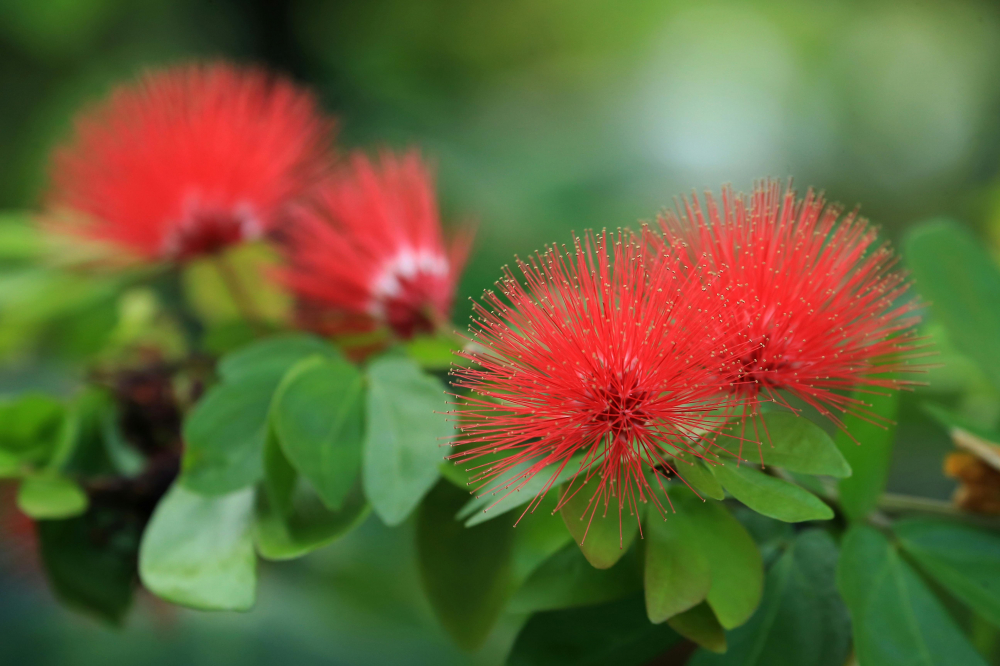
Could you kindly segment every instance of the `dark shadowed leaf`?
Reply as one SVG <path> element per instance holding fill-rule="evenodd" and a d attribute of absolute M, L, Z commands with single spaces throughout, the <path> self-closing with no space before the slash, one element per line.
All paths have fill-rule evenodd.
<path fill-rule="evenodd" d="M 850 464 L 853 472 L 850 478 L 840 480 L 838 484 L 839 500 L 842 508 L 849 518 L 855 521 L 864 519 L 876 506 L 886 484 L 895 435 L 895 420 L 899 403 L 899 391 L 892 391 L 885 395 L 856 392 L 854 397 L 870 405 L 869 410 L 890 424 L 884 428 L 860 417 L 848 415 L 844 417 L 844 423 L 851 436 L 843 432 L 837 432 L 836 444 Z"/>
<path fill-rule="evenodd" d="M 421 504 L 417 514 L 417 549 L 421 580 L 435 613 L 445 628 L 461 647 L 470 651 L 482 645 L 502 611 L 514 586 L 512 555 L 516 534 L 515 529 L 502 521 L 492 521 L 470 528 L 455 519 L 455 514 L 467 498 L 465 493 L 442 481 L 436 485 Z"/>
<path fill-rule="evenodd" d="M 412 360 L 396 357 L 384 357 L 372 363 L 368 371 L 369 385 L 362 476 L 365 493 L 379 518 L 388 525 L 397 525 L 405 519 L 437 480 L 447 445 L 454 431 L 447 415 L 449 407 L 443 386 L 439 380 L 422 372 Z"/>
<path fill-rule="evenodd" d="M 637 510 L 630 510 L 629 506 L 620 507 L 617 496 L 610 499 L 606 507 L 598 493 L 600 478 L 596 474 L 585 484 L 572 484 L 563 492 L 575 493 L 559 510 L 569 531 L 587 559 L 595 568 L 604 569 L 611 567 L 627 552 L 638 533 L 644 505 L 640 503 Z"/>
<path fill-rule="evenodd" d="M 853 626 L 855 652 L 860 663 L 866 666 L 891 666 L 906 664 L 919 664 L 923 666 L 985 666 L 985 662 L 975 651 L 931 592 L 885 537 L 873 528 L 857 525 L 849 530 L 843 542 L 837 573 L 837 585 L 850 612 Z"/>
<path fill-rule="evenodd" d="M 713 472 L 728 492 L 748 507 L 766 516 L 786 522 L 800 522 L 812 520 L 827 520 L 834 516 L 832 509 L 826 504 L 814 495 L 794 484 L 768 475 L 744 463 L 739 465 L 732 461 L 727 464 L 714 466 Z"/>
<path fill-rule="evenodd" d="M 121 622 L 130 606 L 136 579 L 136 561 L 139 535 L 138 526 L 116 514 L 91 509 L 86 515 L 66 520 L 39 521 L 36 525 L 42 561 L 49 581 L 57 597 L 69 605 L 116 624 Z"/>
<path fill-rule="evenodd" d="M 346 496 L 356 484 L 361 465 L 363 433 L 363 379 L 359 371 L 344 359 L 315 356 L 302 360 L 288 371 L 275 393 L 272 408 L 273 427 L 283 451 L 298 473 L 308 479 L 329 508 L 334 511 L 340 509 Z"/>
<path fill-rule="evenodd" d="M 670 495 L 678 512 L 685 512 L 694 535 L 708 559 L 712 578 L 707 600 L 722 626 L 730 629 L 740 625 L 748 620 L 760 602 L 763 585 L 763 567 L 760 553 L 755 543 L 742 525 L 730 514 L 722 503 L 713 501 L 702 501 L 685 489 L 671 488 Z"/>
<path fill-rule="evenodd" d="M 254 493 L 250 488 L 226 495 L 207 497 L 188 490 L 183 485 L 175 484 L 159 503 L 144 534 L 140 548 L 139 569 L 143 584 L 156 595 L 174 603 L 204 610 L 247 610 L 253 606 L 256 586 L 256 560 L 251 533 Z"/>
<path fill-rule="evenodd" d="M 793 666 L 843 666 L 850 648 L 850 624 L 846 609 L 837 592 L 835 581 L 837 558 L 837 548 L 830 536 L 819 530 L 810 530 L 800 534 L 767 575 L 763 601 L 751 620 L 728 634 L 729 650 L 721 655 L 700 651 L 691 662 L 692 666 L 767 666 L 774 664 Z"/>
<path fill-rule="evenodd" d="M 902 547 L 926 573 L 996 626 L 1000 626 L 1000 536 L 967 526 L 936 520 L 911 519 L 896 523 L 893 527 Z"/>
<path fill-rule="evenodd" d="M 711 573 L 707 556 L 701 549 L 701 545 L 690 522 L 688 514 L 681 512 L 669 514 L 666 520 L 655 511 L 649 511 L 646 520 L 646 544 L 644 583 L 647 612 L 650 621 L 656 623 L 662 622 L 673 616 L 693 608 L 705 599 L 711 586 Z"/>
<path fill-rule="evenodd" d="M 630 549 L 617 565 L 609 569 L 596 569 L 586 559 L 574 542 L 564 547 L 542 564 L 514 594 L 508 607 L 511 612 L 532 612 L 601 604 L 628 596 L 642 589 L 642 572 L 636 548 Z"/>
<path fill-rule="evenodd" d="M 519 634 L 506 663 L 512 666 L 639 666 L 665 652 L 680 640 L 678 634 L 664 624 L 658 625 L 651 624 L 646 617 L 642 594 L 611 603 L 583 608 L 542 612 L 531 617 Z"/>

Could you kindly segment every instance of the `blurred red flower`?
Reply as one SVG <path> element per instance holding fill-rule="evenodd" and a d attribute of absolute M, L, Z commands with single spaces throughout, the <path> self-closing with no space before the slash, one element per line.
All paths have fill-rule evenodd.
<path fill-rule="evenodd" d="M 139 82 L 114 89 L 109 98 L 77 118 L 73 140 L 55 154 L 49 205 L 59 216 L 59 228 L 127 250 L 143 259 L 182 261 L 195 256 L 214 253 L 236 243 L 261 237 L 281 222 L 290 205 L 324 175 L 332 123 L 323 118 L 312 95 L 284 79 L 258 69 L 216 64 L 182 66 L 146 74 Z"/>
<path fill-rule="evenodd" d="M 749 198 L 723 188 L 721 208 L 711 193 L 706 193 L 704 211 L 696 198 L 684 199 L 676 214 L 667 211 L 659 220 L 668 246 L 706 264 L 727 301 L 722 316 L 746 340 L 746 353 L 721 365 L 730 391 L 746 400 L 748 416 L 757 415 L 761 401 L 768 400 L 792 408 L 779 391 L 788 391 L 843 428 L 842 413 L 851 412 L 876 421 L 861 402 L 845 393 L 853 389 L 881 392 L 914 383 L 890 377 L 891 373 L 914 371 L 908 364 L 919 345 L 915 332 L 917 300 L 906 298 L 909 284 L 904 273 L 894 268 L 897 261 L 887 244 L 877 245 L 877 231 L 854 212 L 843 215 L 843 209 L 809 190 L 802 201 L 789 185 L 783 196 L 778 181 L 760 182 Z"/>
<path fill-rule="evenodd" d="M 300 324 L 325 333 L 355 332 L 385 325 L 401 339 L 437 329 L 448 321 L 458 278 L 466 259 L 473 234 L 464 228 L 447 244 L 442 231 L 432 175 L 416 150 L 399 156 L 384 151 L 376 162 L 357 152 L 319 188 L 315 205 L 301 206 L 284 242 L 287 266 L 281 276 L 299 299 Z"/>
<path fill-rule="evenodd" d="M 457 400 L 461 450 L 450 457 L 470 464 L 475 485 L 500 499 L 523 488 L 536 474 L 547 474 L 547 484 L 528 509 L 537 504 L 563 471 L 579 466 L 559 506 L 597 474 L 600 488 L 589 500 L 590 521 L 600 505 L 603 512 L 616 502 L 618 514 L 635 511 L 638 502 L 652 501 L 662 514 L 664 509 L 649 481 L 670 475 L 684 476 L 685 462 L 674 459 L 682 451 L 699 457 L 723 423 L 716 412 L 731 400 L 717 371 L 717 350 L 726 344 L 726 332 L 719 320 L 723 298 L 709 284 L 685 274 L 679 261 L 654 261 L 651 273 L 645 245 L 628 238 L 588 235 L 565 254 L 554 248 L 518 265 L 526 286 L 508 269 L 498 286 L 504 298 L 490 291 L 475 305 L 474 338 L 484 351 L 460 354 L 477 364 L 453 370 L 456 385 L 473 393 Z"/>

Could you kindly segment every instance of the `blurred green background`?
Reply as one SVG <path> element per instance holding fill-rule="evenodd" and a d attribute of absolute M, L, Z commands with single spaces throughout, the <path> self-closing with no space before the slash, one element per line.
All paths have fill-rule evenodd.
<path fill-rule="evenodd" d="M 813 184 L 849 207 L 856 204 L 896 242 L 911 224 L 933 216 L 953 216 L 974 227 L 989 244 L 1000 238 L 1000 7 L 979 1 L 760 2 L 537 0 L 494 2 L 371 0 L 366 2 L 194 0 L 0 0 L 0 209 L 36 208 L 45 189 L 47 152 L 68 133 L 73 111 L 146 66 L 219 56 L 271 65 L 314 87 L 341 124 L 341 146 L 420 145 L 437 163 L 446 218 L 478 223 L 477 246 L 463 281 L 456 322 L 468 315 L 463 296 L 476 296 L 496 278 L 503 263 L 589 227 L 618 227 L 652 219 L 674 196 L 731 182 L 744 191 L 760 176 L 794 177 L 800 188 Z M 212 615 L 171 609 L 144 598 L 124 630 L 108 629 L 56 607 L 31 560 L 30 543 L 5 536 L 0 544 L 0 659 L 7 664 L 432 664 L 498 664 L 520 621 L 513 616 L 479 655 L 461 655 L 436 625 L 413 571 L 411 530 L 388 531 L 371 519 L 364 528 L 303 562 L 266 567 L 258 608 L 247 615 Z M 953 487 L 939 470 L 950 443 L 908 400 L 904 404 L 891 489 L 946 498 Z M 995 422 L 1000 401 L 970 367 L 945 350 L 929 391 L 982 422 Z"/>

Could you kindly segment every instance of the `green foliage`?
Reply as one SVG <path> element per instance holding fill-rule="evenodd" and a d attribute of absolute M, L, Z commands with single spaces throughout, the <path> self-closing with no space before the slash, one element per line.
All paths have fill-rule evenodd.
<path fill-rule="evenodd" d="M 1000 628 L 1000 536 L 966 526 L 937 520 L 909 519 L 894 524 L 893 529 L 902 549 L 928 575 L 994 625 Z"/>
<path fill-rule="evenodd" d="M 78 515 L 86 511 L 88 504 L 87 495 L 78 484 L 67 478 L 51 475 L 39 475 L 26 477 L 18 489 L 17 504 L 22 512 L 37 520 L 68 518 Z"/>
<path fill-rule="evenodd" d="M 702 461 L 695 459 L 689 454 L 679 453 L 675 456 L 681 460 L 674 463 L 674 467 L 682 481 L 690 486 L 697 493 L 705 497 L 717 500 L 722 500 L 726 497 L 723 487 Z"/>
<path fill-rule="evenodd" d="M 937 220 L 922 225 L 909 233 L 904 246 L 904 255 L 907 265 L 912 272 L 920 292 L 929 303 L 934 315 L 946 328 L 948 337 L 958 350 L 975 360 L 996 388 L 1000 388 L 1000 272 L 984 246 L 967 231 L 951 220 Z"/>
<path fill-rule="evenodd" d="M 832 509 L 814 495 L 791 483 L 765 474 L 745 464 L 730 464 L 715 466 L 712 471 L 729 493 L 750 508 L 764 515 L 786 522 L 800 522 L 812 520 L 827 520 L 834 516 Z"/>
<path fill-rule="evenodd" d="M 636 548 L 630 549 L 614 567 L 607 569 L 597 569 L 590 564 L 576 544 L 572 543 L 564 547 L 538 567 L 512 597 L 508 607 L 511 612 L 533 612 L 593 605 L 616 600 L 632 594 L 642 589 L 643 584 L 641 568 Z"/>
<path fill-rule="evenodd" d="M 531 617 L 519 634 L 506 663 L 510 666 L 604 666 L 609 663 L 618 666 L 641 666 L 666 650 L 679 641 L 680 637 L 666 625 L 653 625 L 646 619 L 641 596 L 635 595 L 615 602 L 583 608 L 538 613 Z"/>
<path fill-rule="evenodd" d="M 357 481 L 361 466 L 363 431 L 363 377 L 355 367 L 343 359 L 314 356 L 299 362 L 286 374 L 274 397 L 272 419 L 275 433 L 283 451 L 298 473 L 310 481 L 330 510 L 341 509 L 345 498 Z"/>
<path fill-rule="evenodd" d="M 712 575 L 707 554 L 702 549 L 696 534 L 696 526 L 691 524 L 691 518 L 682 512 L 671 514 L 665 519 L 653 510 L 648 510 L 646 522 L 646 545 L 644 583 L 647 614 L 651 622 L 659 623 L 694 607 L 706 599 L 711 585 Z"/>
<path fill-rule="evenodd" d="M 760 552 L 750 536 L 740 523 L 719 502 L 703 502 L 685 489 L 671 488 L 670 495 L 678 514 L 684 513 L 700 549 L 707 556 L 711 575 L 711 584 L 706 598 L 723 628 L 734 628 L 746 622 L 753 613 L 761 599 L 763 584 L 763 568 Z"/>
<path fill-rule="evenodd" d="M 718 653 L 725 653 L 727 649 L 726 633 L 711 608 L 705 601 L 691 608 L 668 619 L 667 624 L 681 635 L 708 650 Z"/>
<path fill-rule="evenodd" d="M 836 443 L 853 470 L 852 477 L 838 481 L 839 500 L 844 513 L 853 521 L 863 520 L 875 507 L 886 485 L 895 435 L 895 421 L 899 406 L 899 393 L 895 390 L 882 395 L 858 391 L 852 397 L 865 402 L 867 411 L 883 420 L 884 426 L 873 423 L 871 417 L 862 418 L 856 415 L 845 415 L 844 422 L 847 432 L 837 432 Z"/>
<path fill-rule="evenodd" d="M 621 558 L 631 545 L 639 531 L 644 505 L 640 503 L 637 508 L 619 507 L 617 496 L 605 499 L 598 494 L 601 479 L 595 474 L 587 483 L 569 487 L 566 492 L 573 494 L 562 506 L 560 512 L 568 530 L 584 555 L 593 566 L 600 569 L 610 568 Z"/>
<path fill-rule="evenodd" d="M 837 592 L 835 581 L 838 553 L 832 538 L 821 530 L 808 530 L 800 534 L 768 573 L 762 603 L 749 622 L 728 634 L 728 650 L 721 656 L 702 651 L 691 660 L 692 666 L 762 666 L 779 663 L 791 666 L 843 666 L 850 648 L 850 623 L 846 609 Z"/>
<path fill-rule="evenodd" d="M 135 558 L 139 539 L 138 526 L 122 519 L 120 515 L 104 511 L 92 510 L 85 515 L 67 520 L 45 520 L 37 523 L 38 542 L 46 574 L 51 585 L 57 596 L 69 605 L 114 624 L 121 623 L 131 604 L 136 573 Z"/>
<path fill-rule="evenodd" d="M 185 454 L 183 462 L 183 482 L 190 490 L 211 495 L 225 494 L 253 485 L 263 474 L 262 456 L 268 428 L 268 416 L 274 392 L 289 368 L 302 359 L 316 354 L 332 358 L 339 354 L 334 348 L 314 337 L 303 335 L 288 335 L 263 340 L 232 353 L 220 360 L 218 371 L 222 381 L 202 398 L 184 423 Z"/>
<path fill-rule="evenodd" d="M 477 489 L 478 495 L 466 503 L 456 517 L 466 520 L 465 525 L 470 527 L 495 518 L 528 503 L 546 488 L 555 488 L 579 474 L 582 457 L 573 457 L 564 465 L 557 463 L 548 466 L 527 480 L 523 479 L 519 476 L 531 467 L 531 463 L 524 463 L 488 482 Z M 472 467 L 484 464 L 481 458 L 466 464 Z M 473 469 L 474 474 L 481 471 Z"/>
<path fill-rule="evenodd" d="M 272 435 L 265 448 L 265 477 L 263 487 L 256 494 L 254 537 L 258 553 L 268 560 L 283 560 L 297 558 L 328 544 L 344 535 L 363 522 L 370 512 L 370 508 L 361 491 L 359 479 L 355 479 L 337 510 L 330 510 L 313 485 L 295 471 Z"/>
<path fill-rule="evenodd" d="M 0 404 L 0 470 L 0 476 L 16 476 L 47 466 L 63 432 L 66 410 L 59 401 L 41 394 L 28 393 Z"/>
<path fill-rule="evenodd" d="M 139 557 L 139 571 L 143 584 L 156 595 L 175 603 L 205 610 L 248 610 L 254 605 L 256 582 L 256 562 L 251 532 L 254 494 L 251 489 L 240 490 L 226 495 L 204 496 L 176 483 L 158 505 L 143 536 Z"/>
<path fill-rule="evenodd" d="M 453 434 L 453 428 L 446 413 L 450 410 L 443 386 L 439 380 L 423 373 L 411 360 L 397 357 L 383 357 L 373 362 L 368 370 L 369 387 L 367 405 L 362 479 L 365 493 L 375 512 L 387 525 L 397 525 L 407 517 L 438 479 L 444 451 Z"/>
<path fill-rule="evenodd" d="M 788 412 L 764 412 L 756 426 L 760 434 L 759 451 L 748 450 L 748 446 L 752 447 L 755 442 L 743 443 L 742 459 L 757 463 L 761 455 L 765 466 L 776 466 L 792 472 L 816 475 L 825 475 L 844 478 L 851 476 L 851 468 L 828 434 L 821 428 L 807 418 Z M 727 449 L 734 449 L 734 444 L 723 441 Z"/>
<path fill-rule="evenodd" d="M 837 572 L 837 585 L 850 612 L 853 626 L 854 648 L 860 664 L 867 666 L 893 666 L 897 664 L 922 664 L 928 666 L 985 666 L 983 659 L 978 655 L 934 596 L 886 538 L 873 528 L 857 525 L 849 530 L 844 540 Z"/>

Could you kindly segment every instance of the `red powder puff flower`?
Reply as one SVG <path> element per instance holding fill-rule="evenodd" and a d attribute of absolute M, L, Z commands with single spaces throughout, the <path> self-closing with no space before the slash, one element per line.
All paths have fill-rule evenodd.
<path fill-rule="evenodd" d="M 55 155 L 51 207 L 69 211 L 70 229 L 82 236 L 123 248 L 144 259 L 179 261 L 219 251 L 232 244 L 261 237 L 280 223 L 290 203 L 302 195 L 324 173 L 331 123 L 321 116 L 312 95 L 287 81 L 256 69 L 239 69 L 224 63 L 178 67 L 145 75 L 137 84 L 117 88 L 108 99 L 76 120 L 74 140 Z"/>
<path fill-rule="evenodd" d="M 599 490 L 589 500 L 590 521 L 599 506 L 616 502 L 619 516 L 651 498 L 662 514 L 663 507 L 650 485 L 650 476 L 684 475 L 685 462 L 673 458 L 683 451 L 698 457 L 722 424 L 714 413 L 731 401 L 717 372 L 717 351 L 727 343 L 719 318 L 722 298 L 708 285 L 682 271 L 679 262 L 653 261 L 652 273 L 644 246 L 630 239 L 589 235 L 564 254 L 553 248 L 527 262 L 517 261 L 527 286 L 523 286 L 509 269 L 498 286 L 505 298 L 488 291 L 483 304 L 475 303 L 474 340 L 485 349 L 481 354 L 460 353 L 477 366 L 455 368 L 455 385 L 473 393 L 459 399 L 460 451 L 451 457 L 471 464 L 475 484 L 500 498 L 522 489 L 531 478 L 541 473 L 548 475 L 546 486 L 525 511 L 538 503 L 564 469 L 579 466 L 560 502 L 560 507 L 597 474 Z"/>
<path fill-rule="evenodd" d="M 432 331 L 448 321 L 458 277 L 470 247 L 471 233 L 463 230 L 447 245 L 442 232 L 432 175 L 415 150 L 399 157 L 384 151 L 376 164 L 358 152 L 318 190 L 316 206 L 302 207 L 284 243 L 287 265 L 282 277 L 299 299 L 305 327 L 322 329 L 324 321 L 343 332 L 352 325 L 363 330 L 384 324 L 402 339 L 412 337 L 415 333 Z"/>
<path fill-rule="evenodd" d="M 909 286 L 904 274 L 894 269 L 896 260 L 887 244 L 876 245 L 877 231 L 853 211 L 845 216 L 840 205 L 827 205 L 823 197 L 810 190 L 801 201 L 789 185 L 783 196 L 777 181 L 759 183 L 749 200 L 724 187 L 721 208 L 708 192 L 704 212 L 696 198 L 684 201 L 677 214 L 668 212 L 659 219 L 665 238 L 673 249 L 707 262 L 707 271 L 715 273 L 717 287 L 728 299 L 723 315 L 729 325 L 742 331 L 748 351 L 733 362 L 722 364 L 730 392 L 744 399 L 749 417 L 758 415 L 760 401 L 772 401 L 792 409 L 779 390 L 794 395 L 843 428 L 842 413 L 849 412 L 871 419 L 863 403 L 845 393 L 855 388 L 876 393 L 913 383 L 886 376 L 913 369 L 906 362 L 917 347 L 914 329 L 916 301 L 903 299 Z"/>

